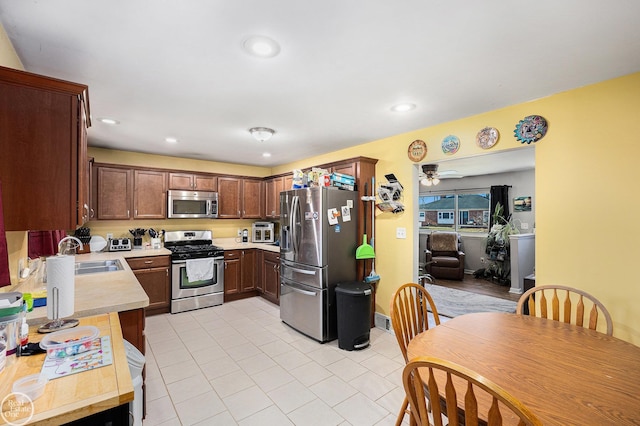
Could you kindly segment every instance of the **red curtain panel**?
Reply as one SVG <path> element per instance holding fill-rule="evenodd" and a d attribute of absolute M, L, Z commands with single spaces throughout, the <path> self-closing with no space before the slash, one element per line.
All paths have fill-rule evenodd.
<path fill-rule="evenodd" d="M 10 280 L 10 276 L 7 245 L 5 229 L 4 224 L 4 218 L 2 200 L 2 185 L 0 180 L 0 287 L 7 286 L 11 284 Z"/>

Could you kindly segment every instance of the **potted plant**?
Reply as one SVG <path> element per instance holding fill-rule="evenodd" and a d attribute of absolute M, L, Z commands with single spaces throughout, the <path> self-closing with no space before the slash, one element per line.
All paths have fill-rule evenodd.
<path fill-rule="evenodd" d="M 507 219 L 503 215 L 504 209 L 500 203 L 497 203 L 493 215 L 493 224 L 487 236 L 485 248 L 485 253 L 488 255 L 489 265 L 486 269 L 477 270 L 474 274 L 475 276 L 490 279 L 497 282 L 502 285 L 510 285 L 510 243 L 509 236 L 513 234 L 518 234 L 519 230 L 514 224 L 510 215 Z"/>

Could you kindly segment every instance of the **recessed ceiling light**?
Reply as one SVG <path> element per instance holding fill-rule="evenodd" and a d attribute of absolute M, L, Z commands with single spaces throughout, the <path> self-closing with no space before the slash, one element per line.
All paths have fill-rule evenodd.
<path fill-rule="evenodd" d="M 171 143 L 177 143 L 178 141 L 178 139 L 174 137 L 166 137 L 165 140 L 166 142 Z"/>
<path fill-rule="evenodd" d="M 262 156 L 266 158 L 271 157 L 271 154 L 267 152 L 263 153 Z"/>
<path fill-rule="evenodd" d="M 406 112 L 412 110 L 416 108 L 416 105 L 411 103 L 401 103 L 403 104 L 398 104 L 391 107 L 391 111 L 396 112 Z"/>
<path fill-rule="evenodd" d="M 99 121 L 105 124 L 114 125 L 116 125 L 120 123 L 119 121 L 111 118 L 100 118 Z"/>
<path fill-rule="evenodd" d="M 243 43 L 243 48 L 250 54 L 257 57 L 266 58 L 270 58 L 276 56 L 280 51 L 280 47 L 278 43 L 272 39 L 264 36 L 253 35 L 246 39 Z"/>

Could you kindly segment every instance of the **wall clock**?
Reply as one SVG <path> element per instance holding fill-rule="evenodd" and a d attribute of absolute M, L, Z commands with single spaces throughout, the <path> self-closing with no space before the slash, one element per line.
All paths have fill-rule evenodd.
<path fill-rule="evenodd" d="M 408 158 L 414 162 L 419 162 L 426 156 L 427 152 L 427 146 L 425 142 L 421 140 L 415 140 L 409 145 L 408 150 Z"/>

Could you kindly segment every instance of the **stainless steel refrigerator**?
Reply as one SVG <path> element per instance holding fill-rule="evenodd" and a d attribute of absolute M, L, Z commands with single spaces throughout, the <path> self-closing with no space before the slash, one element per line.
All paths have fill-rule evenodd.
<path fill-rule="evenodd" d="M 353 281 L 357 278 L 355 251 L 357 247 L 357 206 L 358 192 L 328 187 L 315 187 L 280 192 L 280 245 L 281 249 L 280 290 L 280 317 L 282 321 L 304 334 L 322 343 L 337 338 L 335 287 L 338 282 Z"/>

